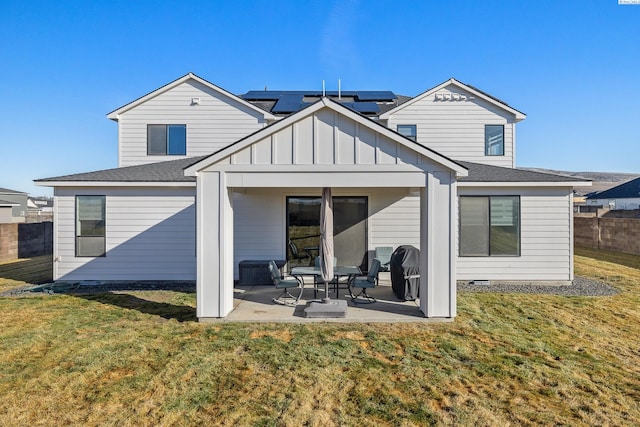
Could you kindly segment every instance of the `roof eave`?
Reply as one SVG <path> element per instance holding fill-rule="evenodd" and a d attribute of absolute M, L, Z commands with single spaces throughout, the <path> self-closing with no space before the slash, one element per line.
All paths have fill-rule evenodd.
<path fill-rule="evenodd" d="M 41 187 L 196 187 L 196 181 L 58 181 L 36 180 L 34 184 Z"/>
<path fill-rule="evenodd" d="M 520 181 L 522 182 L 514 181 L 458 181 L 458 186 L 461 187 L 559 187 L 590 186 L 592 185 L 591 181 Z"/>
<path fill-rule="evenodd" d="M 263 115 L 265 119 L 271 120 L 275 120 L 278 118 L 270 113 L 254 105 L 232 93 L 190 72 L 185 75 L 139 98 L 107 114 L 107 118 L 118 122 L 120 115 L 145 102 L 181 84 L 189 80 L 194 80 L 205 86 L 234 100 L 242 104 Z"/>

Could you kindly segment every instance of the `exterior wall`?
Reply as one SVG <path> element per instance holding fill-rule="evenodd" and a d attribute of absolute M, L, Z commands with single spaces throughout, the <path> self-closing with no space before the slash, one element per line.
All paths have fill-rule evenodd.
<path fill-rule="evenodd" d="M 458 94 L 463 95 L 466 99 L 453 100 L 451 95 L 448 100 L 438 99 L 435 93 L 425 97 L 391 115 L 386 122 L 389 129 L 396 130 L 398 124 L 415 124 L 417 128 L 417 141 L 435 151 L 452 159 L 515 168 L 515 125 L 513 115 L 479 98 L 471 99 L 471 94 L 454 85 L 450 85 L 436 93 Z M 504 156 L 485 156 L 484 125 L 504 125 Z"/>
<path fill-rule="evenodd" d="M 587 199 L 587 205 L 592 206 L 600 206 L 607 207 L 612 206 L 611 209 L 628 210 L 633 210 L 640 209 L 640 198 L 619 198 L 615 199 Z"/>
<path fill-rule="evenodd" d="M 256 259 L 286 259 L 285 237 L 286 233 L 286 196 L 321 195 L 321 189 L 297 188 L 286 189 L 278 188 L 249 188 L 233 194 L 234 220 L 234 277 L 238 279 L 238 263 L 243 260 Z M 405 188 L 370 189 L 366 188 L 342 188 L 333 190 L 333 195 L 367 196 L 369 209 L 367 231 L 368 250 L 372 253 L 376 246 L 391 246 L 396 247 L 403 244 L 409 244 L 420 248 L 420 194 L 411 193 Z"/>
<path fill-rule="evenodd" d="M 572 205 L 571 188 L 488 188 L 466 187 L 458 185 L 459 196 L 472 195 L 520 195 L 521 213 L 521 254 L 517 257 L 457 257 L 457 280 L 467 281 L 478 280 L 547 281 L 567 281 L 573 279 L 573 264 Z M 455 223 L 459 227 L 459 219 Z"/>
<path fill-rule="evenodd" d="M 196 280 L 196 269 L 195 188 L 55 188 L 54 280 Z M 75 257 L 75 195 L 106 195 L 106 257 Z"/>
<path fill-rule="evenodd" d="M 263 116 L 258 112 L 218 93 L 194 81 L 188 81 L 121 114 L 118 122 L 119 146 L 119 167 L 178 159 L 186 156 L 171 156 L 147 155 L 147 124 L 187 124 L 187 157 L 192 156 L 208 155 L 263 127 L 264 123 Z M 200 98 L 200 105 L 192 104 L 192 98 Z"/>

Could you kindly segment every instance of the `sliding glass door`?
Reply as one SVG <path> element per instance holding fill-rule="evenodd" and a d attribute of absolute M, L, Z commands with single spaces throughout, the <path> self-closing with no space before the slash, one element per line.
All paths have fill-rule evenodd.
<path fill-rule="evenodd" d="M 361 196 L 337 196 L 333 198 L 334 210 L 334 250 L 338 265 L 360 265 L 367 249 L 367 228 L 368 198 Z M 321 197 L 292 196 L 287 198 L 287 257 L 290 266 L 301 265 L 310 265 L 318 254 L 319 241 L 320 205 Z"/>

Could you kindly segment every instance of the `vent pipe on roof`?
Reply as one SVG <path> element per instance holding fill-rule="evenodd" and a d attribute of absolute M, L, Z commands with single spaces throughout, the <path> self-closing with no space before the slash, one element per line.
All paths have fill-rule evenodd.
<path fill-rule="evenodd" d="M 338 82 L 338 98 L 340 101 L 341 97 L 341 81 L 339 77 Z"/>
<path fill-rule="evenodd" d="M 325 97 L 325 80 L 322 80 L 322 97 Z"/>

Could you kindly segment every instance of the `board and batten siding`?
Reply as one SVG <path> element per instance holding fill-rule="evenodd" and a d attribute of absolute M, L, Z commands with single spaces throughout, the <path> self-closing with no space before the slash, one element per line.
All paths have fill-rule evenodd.
<path fill-rule="evenodd" d="M 118 120 L 119 155 L 119 166 L 122 167 L 210 154 L 240 139 L 265 126 L 264 116 L 258 112 L 195 81 L 187 81 L 121 114 Z M 147 124 L 186 124 L 187 156 L 147 155 Z M 192 98 L 199 98 L 199 104 L 192 103 Z"/>
<path fill-rule="evenodd" d="M 68 281 L 73 280 L 196 280 L 196 251 L 195 188 L 154 189 L 146 188 L 119 189 L 115 188 L 59 188 L 55 190 L 56 216 L 54 230 L 54 280 Z M 106 195 L 106 257 L 75 257 L 75 201 L 77 195 Z"/>
<path fill-rule="evenodd" d="M 235 153 L 225 160 L 225 164 L 238 165 L 395 165 L 401 164 L 416 165 L 424 163 L 424 167 L 435 162 L 425 158 L 418 153 L 368 128 L 341 114 L 329 109 L 323 109 L 294 123 Z"/>
<path fill-rule="evenodd" d="M 234 224 L 234 277 L 238 279 L 238 265 L 240 261 L 248 260 L 286 259 L 286 196 L 321 196 L 321 189 L 297 188 L 249 188 L 233 194 Z M 367 239 L 370 255 L 376 246 L 391 246 L 396 247 L 403 244 L 409 244 L 419 248 L 420 238 L 419 203 L 420 197 L 403 188 L 370 189 L 366 188 L 340 188 L 333 191 L 333 196 L 368 196 L 369 215 L 367 227 L 368 233 Z"/>
<path fill-rule="evenodd" d="M 515 167 L 515 126 L 513 114 L 507 112 L 488 102 L 478 98 L 470 99 L 473 95 L 454 85 L 450 85 L 437 92 L 429 95 L 399 110 L 388 118 L 387 125 L 391 130 L 397 130 L 397 125 L 417 125 L 417 141 L 443 155 L 455 160 L 467 161 L 511 168 Z M 485 156 L 485 125 L 504 125 L 504 156 Z M 436 95 L 442 93 L 463 95 L 456 100 L 454 96 L 450 96 L 446 99 L 438 99 Z"/>
<path fill-rule="evenodd" d="M 460 196 L 482 196 L 499 195 L 520 196 L 521 214 L 521 256 L 503 257 L 457 257 L 457 280 L 465 281 L 478 280 L 509 281 L 568 281 L 573 279 L 572 188 L 472 188 L 459 185 L 458 192 Z M 459 217 L 456 226 L 459 230 Z"/>

